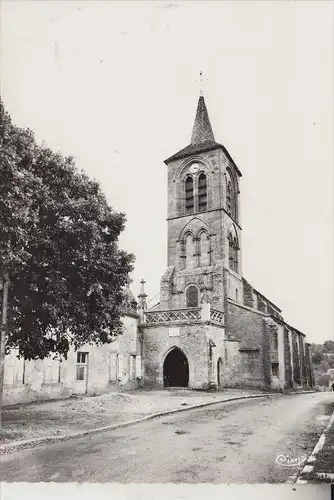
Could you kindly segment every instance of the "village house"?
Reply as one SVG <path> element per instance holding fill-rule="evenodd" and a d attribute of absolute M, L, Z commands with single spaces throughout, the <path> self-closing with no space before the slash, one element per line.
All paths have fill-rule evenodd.
<path fill-rule="evenodd" d="M 240 216 L 240 184 L 241 172 L 224 146 L 215 141 L 204 98 L 200 95 L 190 144 L 165 161 L 168 171 L 168 233 L 167 237 L 168 257 L 167 268 L 161 279 L 159 304 L 148 310 L 143 280 L 138 305 L 129 289 L 123 318 L 124 332 L 114 343 L 99 347 L 88 346 L 77 352 L 71 351 L 67 359 L 60 362 L 49 359 L 37 362 L 18 360 L 14 351 L 5 358 L 5 404 L 69 396 L 75 394 L 98 394 L 106 391 L 134 389 L 138 387 L 151 388 L 186 387 L 200 390 L 230 387 L 248 387 L 278 391 L 286 389 L 313 387 L 314 383 L 310 350 L 304 334 L 284 321 L 281 310 L 247 281 L 243 276 Z"/>

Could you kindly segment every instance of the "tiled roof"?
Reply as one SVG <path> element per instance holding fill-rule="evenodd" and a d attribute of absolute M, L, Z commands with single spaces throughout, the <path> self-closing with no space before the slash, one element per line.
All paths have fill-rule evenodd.
<path fill-rule="evenodd" d="M 206 141 L 199 144 L 190 144 L 166 160 L 165 159 L 165 163 L 169 162 L 173 160 L 178 159 L 195 154 L 197 153 L 220 148 L 223 146 L 213 141 Z"/>
<path fill-rule="evenodd" d="M 191 139 L 191 144 L 201 144 L 208 141 L 215 142 L 214 136 L 203 95 L 202 97 L 201 95 L 198 102 L 198 104 L 194 124 Z"/>

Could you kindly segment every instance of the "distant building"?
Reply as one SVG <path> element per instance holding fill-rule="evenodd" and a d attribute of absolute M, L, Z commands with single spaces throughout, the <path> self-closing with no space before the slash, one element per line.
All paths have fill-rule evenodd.
<path fill-rule="evenodd" d="M 170 387 L 187 387 L 195 389 L 234 387 L 249 387 L 276 390 L 314 386 L 314 382 L 310 350 L 304 334 L 284 321 L 281 310 L 243 278 L 240 215 L 240 184 L 241 172 L 224 146 L 215 141 L 204 99 L 200 96 L 190 144 L 166 160 L 168 171 L 168 259 L 166 271 L 161 279 L 160 303 L 148 311 L 143 280 L 138 307 L 130 291 L 124 313 L 124 334 L 113 343 L 100 347 L 87 346 L 77 352 L 71 351 L 66 361 L 58 362 L 50 360 L 31 362 L 16 359 L 14 352 L 5 359 L 5 404 L 68 396 L 80 393 L 97 394 L 105 391 L 133 389 L 137 387 L 157 388 Z"/>

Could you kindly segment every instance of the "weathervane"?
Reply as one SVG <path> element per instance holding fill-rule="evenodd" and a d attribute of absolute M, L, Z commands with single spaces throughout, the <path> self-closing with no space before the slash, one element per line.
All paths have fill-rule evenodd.
<path fill-rule="evenodd" d="M 203 93 L 204 81 L 207 81 L 208 79 L 209 78 L 205 78 L 203 74 L 203 70 L 200 70 L 199 74 L 199 78 L 194 82 L 198 82 L 200 85 L 200 95 L 203 96 Z"/>

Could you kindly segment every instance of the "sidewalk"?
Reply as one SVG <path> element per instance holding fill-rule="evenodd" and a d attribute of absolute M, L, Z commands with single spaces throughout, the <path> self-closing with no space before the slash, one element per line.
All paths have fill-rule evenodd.
<path fill-rule="evenodd" d="M 330 403 L 328 410 L 328 414 L 330 412 L 331 416 L 325 430 L 320 438 L 316 447 L 308 460 L 308 464 L 304 468 L 298 482 L 317 482 L 334 483 L 334 403 Z"/>
<path fill-rule="evenodd" d="M 92 397 L 83 396 L 62 400 L 13 406 L 4 408 L 3 413 L 3 428 L 0 434 L 0 446 L 23 440 L 65 435 L 73 435 L 79 432 L 91 430 L 111 425 L 115 425 L 134 420 L 159 412 L 173 410 L 199 404 L 220 401 L 235 397 L 243 397 L 256 394 L 261 395 L 262 391 L 250 390 L 239 390 L 229 389 L 219 392 L 200 392 L 178 389 L 174 390 L 139 391 L 123 393 L 110 393 Z"/>

